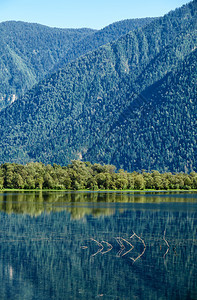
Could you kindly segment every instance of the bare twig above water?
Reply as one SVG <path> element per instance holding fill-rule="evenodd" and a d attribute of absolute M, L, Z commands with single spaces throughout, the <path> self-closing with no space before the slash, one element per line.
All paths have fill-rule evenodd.
<path fill-rule="evenodd" d="M 115 238 L 118 244 L 120 245 L 121 249 L 118 251 L 117 256 L 120 257 L 122 252 L 125 248 L 124 244 L 121 242 L 121 237 L 116 237 L 118 238 Z"/>
<path fill-rule="evenodd" d="M 102 252 L 100 253 L 105 254 L 109 252 L 113 249 L 113 246 L 109 243 L 105 241 L 100 242 L 103 243 L 107 244 L 108 248 L 109 246 L 108 250 Z"/>
<path fill-rule="evenodd" d="M 143 251 L 142 252 L 138 257 L 134 259 L 135 258 L 130 257 L 131 261 L 132 259 L 134 264 L 139 258 L 143 256 L 146 250 L 146 246 L 144 240 L 142 240 L 133 230 L 133 235 L 129 238 L 133 238 L 135 236 L 141 241 L 144 247 Z"/>
<path fill-rule="evenodd" d="M 102 251 L 104 247 L 103 246 L 103 245 L 96 240 L 92 238 L 90 239 L 98 244 L 97 245 L 101 248 L 99 249 L 98 250 L 98 251 L 90 256 L 93 256 L 91 257 L 95 256 Z"/>
<path fill-rule="evenodd" d="M 117 256 L 121 256 L 121 254 L 126 248 L 124 245 L 122 241 L 123 241 L 131 247 L 130 249 L 123 254 L 122 253 L 122 257 L 126 255 L 132 250 L 133 250 L 134 246 L 128 241 L 125 239 L 121 237 L 117 237 L 116 240 L 121 247 L 121 249 L 118 253 L 119 255 Z"/>
<path fill-rule="evenodd" d="M 169 244 L 165 238 L 166 231 L 165 229 L 163 239 L 167 246 L 168 247 L 166 253 L 164 255 L 164 260 L 165 258 L 165 257 L 169 251 L 170 246 L 169 245 Z"/>

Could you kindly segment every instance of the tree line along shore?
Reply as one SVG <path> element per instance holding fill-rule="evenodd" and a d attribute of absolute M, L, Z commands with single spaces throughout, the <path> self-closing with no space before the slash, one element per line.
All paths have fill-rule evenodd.
<path fill-rule="evenodd" d="M 143 190 L 147 189 L 162 190 L 184 190 L 197 189 L 197 172 L 191 172 L 190 174 L 182 173 L 173 173 L 169 172 L 161 173 L 155 170 L 148 172 L 144 170 L 130 173 L 122 169 L 116 171 L 116 167 L 112 165 L 102 165 L 97 163 L 93 164 L 76 160 L 66 166 L 61 166 L 56 164 L 50 165 L 45 165 L 39 162 L 31 162 L 25 165 L 13 163 L 5 163 L 0 166 L 0 189 L 42 189 L 65 190 Z"/>

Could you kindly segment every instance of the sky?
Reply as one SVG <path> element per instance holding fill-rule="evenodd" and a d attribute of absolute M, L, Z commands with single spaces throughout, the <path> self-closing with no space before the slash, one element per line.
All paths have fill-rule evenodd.
<path fill-rule="evenodd" d="M 96 1 L 92 0 L 0 0 L 0 22 L 12 20 L 29 22 L 43 24 L 51 27 L 68 28 L 80 28 L 84 27 L 89 28 L 100 29 L 114 22 L 126 19 L 162 16 L 170 11 L 191 1 L 183 0 L 107 0 L 100 0 Z"/>

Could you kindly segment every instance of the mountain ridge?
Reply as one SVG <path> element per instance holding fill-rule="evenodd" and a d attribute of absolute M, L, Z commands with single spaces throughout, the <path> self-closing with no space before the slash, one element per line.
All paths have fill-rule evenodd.
<path fill-rule="evenodd" d="M 146 153 L 143 160 L 135 158 L 139 150 L 143 153 L 143 144 L 142 140 L 134 138 L 134 132 L 137 136 L 141 131 L 140 127 L 135 126 L 140 115 L 141 107 L 146 104 L 148 97 L 142 92 L 161 80 L 173 70 L 178 72 L 182 62 L 187 59 L 196 45 L 196 2 L 194 1 L 139 29 L 131 31 L 114 42 L 109 43 L 70 63 L 63 69 L 57 72 L 37 85 L 22 98 L 0 113 L 0 126 L 1 134 L 0 141 L 1 151 L 0 156 L 2 161 L 24 162 L 39 160 L 45 163 L 57 163 L 65 165 L 73 159 L 87 159 L 94 162 L 113 163 L 118 167 L 122 167 L 128 170 L 139 169 L 159 168 L 159 170 L 185 171 L 185 167 L 189 170 L 196 170 L 196 158 L 194 154 L 188 168 L 187 157 L 177 151 L 178 144 L 170 155 L 174 155 L 178 162 L 166 161 L 165 157 L 160 157 L 157 148 L 152 146 L 149 155 Z M 127 129 L 128 135 L 126 143 L 120 142 L 125 136 L 121 129 L 124 125 L 125 119 L 120 116 L 126 110 L 129 116 L 129 112 L 136 108 L 136 120 L 134 125 L 135 131 Z M 148 129 L 144 134 L 150 145 L 160 144 L 161 134 L 151 135 Z M 185 142 L 184 149 L 189 153 L 195 150 L 195 145 Z M 135 101 L 140 96 L 141 106 L 135 107 Z M 113 136 L 113 140 L 106 141 L 106 134 Z M 176 96 L 172 100 L 174 107 L 177 107 Z M 162 134 L 166 137 L 165 128 L 160 128 Z M 132 149 L 128 143 L 136 142 Z M 145 161 L 147 157 L 151 158 L 151 163 Z M 168 89 L 172 86 L 176 89 L 171 81 Z M 148 143 L 145 150 L 149 152 Z M 157 97 L 161 97 L 158 90 Z M 178 141 L 182 139 L 182 132 Z M 189 81 L 185 86 L 190 86 Z M 175 113 L 170 117 L 175 118 Z M 123 153 L 123 159 L 119 156 Z M 143 123 L 143 128 L 147 127 Z"/>
<path fill-rule="evenodd" d="M 119 150 L 119 159 L 126 160 L 122 165 L 127 165 L 134 169 L 142 169 L 147 160 L 149 163 L 148 170 L 153 169 L 150 154 L 147 150 L 151 147 L 155 149 L 159 147 L 160 154 L 164 152 L 162 156 L 165 158 L 162 166 L 160 160 L 156 166 L 157 170 L 169 171 L 169 168 L 165 167 L 167 164 L 166 160 L 170 160 L 174 165 L 172 170 L 179 171 L 180 165 L 183 172 L 187 172 L 196 169 L 196 165 L 192 163 L 197 161 L 197 135 L 195 129 L 197 126 L 197 121 L 195 116 L 196 106 L 196 98 L 197 90 L 195 84 L 195 80 L 197 76 L 197 48 L 188 55 L 182 63 L 175 69 L 166 74 L 164 78 L 155 83 L 140 94 L 132 106 L 132 110 L 128 109 L 129 113 L 123 116 L 123 122 L 119 121 L 115 124 L 113 124 L 113 128 L 108 131 L 103 139 L 101 148 L 105 154 L 99 154 L 93 161 L 91 152 L 94 152 L 95 144 L 85 155 L 85 160 L 91 158 L 93 162 L 99 161 L 103 162 L 103 157 L 109 153 L 113 157 L 113 151 L 110 153 L 109 147 L 112 151 L 113 139 L 114 132 L 118 131 L 121 137 L 133 137 L 133 142 L 130 138 L 129 142 L 132 146 L 133 156 L 138 157 L 138 163 L 134 158 L 129 161 L 125 159 L 127 155 L 124 152 L 124 146 L 121 150 L 121 143 L 117 147 Z M 154 139 L 148 139 L 148 144 L 145 148 L 143 142 L 139 152 L 135 150 L 137 143 L 135 139 L 143 139 L 143 132 L 145 125 L 149 130 L 149 135 L 159 135 L 162 146 L 158 141 L 158 137 L 154 142 Z M 183 160 L 177 162 L 172 150 L 173 146 L 177 147 L 177 152 L 183 151 L 187 159 L 187 163 L 183 164 Z M 179 100 L 175 110 L 172 103 L 171 97 L 177 97 Z M 115 160 L 104 160 L 106 164 L 109 161 L 113 164 L 119 165 L 120 163 L 115 156 Z M 160 126 L 167 122 L 168 117 L 168 124 L 165 124 L 165 134 L 160 134 L 161 130 Z M 174 130 L 179 131 L 183 131 L 181 138 L 173 133 Z M 186 152 L 183 146 L 188 139 L 190 145 Z M 175 121 L 171 111 L 172 107 L 173 108 L 178 116 Z M 152 124 L 148 126 L 151 121 L 151 117 L 155 120 Z M 124 127 L 120 129 L 118 125 L 120 122 Z M 137 126 L 138 136 L 135 136 L 135 130 Z M 187 96 L 187 102 L 182 100 Z M 128 123 L 133 123 L 130 129 Z M 171 90 L 165 88 L 170 85 Z M 176 112 L 182 109 L 181 114 Z M 160 98 L 156 98 L 159 92 Z M 155 146 L 151 145 L 152 140 Z M 168 110 L 164 107 L 168 105 Z M 144 120 L 148 118 L 148 123 Z M 179 144 L 183 147 L 179 149 Z M 140 107 L 140 116 L 138 107 Z M 164 146 L 166 151 L 162 150 Z M 187 126 L 183 125 L 188 122 Z M 165 118 L 161 115 L 166 115 Z M 169 85 L 171 81 L 173 84 Z M 180 79 L 177 78 L 181 75 Z M 141 122 L 141 125 L 137 124 Z"/>
<path fill-rule="evenodd" d="M 93 39 L 93 34 L 99 31 L 87 28 L 73 29 L 51 28 L 47 26 L 34 23 L 30 23 L 18 21 L 9 21 L 0 23 L 1 44 L 0 49 L 0 70 L 1 68 L 0 81 L 1 90 L 0 95 L 0 109 L 2 109 L 14 101 L 26 92 L 41 80 L 48 76 L 59 68 L 65 66 L 72 58 L 72 60 L 92 49 L 93 46 L 95 49 L 102 45 L 119 37 L 123 32 L 127 32 L 135 27 L 144 25 L 152 20 L 148 18 L 137 20 L 127 20 L 115 23 L 101 30 L 102 34 L 97 34 Z M 67 60 L 63 59 L 68 51 Z M 83 49 L 85 43 L 88 48 Z"/>

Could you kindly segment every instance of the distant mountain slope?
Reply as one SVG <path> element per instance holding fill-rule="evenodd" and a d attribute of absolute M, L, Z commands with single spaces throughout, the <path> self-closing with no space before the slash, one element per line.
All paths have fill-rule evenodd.
<path fill-rule="evenodd" d="M 131 32 L 112 43 L 104 46 L 74 61 L 36 86 L 22 98 L 0 113 L 0 162 L 25 162 L 35 160 L 51 163 L 67 164 L 72 159 L 82 159 L 116 164 L 117 168 L 122 167 L 130 171 L 134 169 L 150 169 L 158 168 L 162 170 L 180 171 L 196 169 L 196 162 L 194 136 L 190 139 L 186 138 L 183 144 L 178 141 L 183 141 L 185 132 L 190 132 L 195 124 L 195 118 L 191 111 L 196 109 L 192 104 L 188 106 L 188 110 L 191 115 L 192 124 L 182 118 L 183 108 L 177 109 L 178 101 L 182 103 L 190 103 L 190 98 L 195 105 L 193 82 L 196 78 L 196 65 L 193 58 L 196 53 L 197 40 L 196 31 L 197 27 L 196 0 L 152 22 L 144 27 Z M 180 79 L 182 71 L 187 81 L 176 81 L 178 86 L 173 85 L 174 79 Z M 183 86 L 185 98 L 176 94 L 181 92 L 181 86 Z M 170 100 L 165 98 L 171 92 L 173 96 Z M 148 119 L 153 115 L 154 124 Z M 153 114 L 153 108 L 157 108 L 157 113 Z M 169 128 L 170 139 L 166 134 Z M 182 119 L 186 124 L 181 127 Z M 175 126 L 168 126 L 171 121 Z M 143 110 L 145 117 L 140 116 Z M 165 83 L 168 77 L 169 84 Z M 170 108 L 171 112 L 165 112 Z M 170 114 L 170 120 L 166 117 Z M 176 134 L 172 135 L 173 129 Z M 190 160 L 185 153 L 189 154 Z M 160 109 L 166 111 L 161 113 Z M 166 147 L 164 152 L 162 147 Z"/>
<path fill-rule="evenodd" d="M 177 68 L 170 72 L 161 80 L 153 84 L 142 92 L 138 96 L 127 109 L 119 118 L 102 138 L 98 140 L 85 155 L 85 159 L 95 162 L 111 163 L 121 167 L 127 166 L 128 170 L 136 170 L 145 168 L 149 170 L 155 169 L 163 171 L 187 171 L 197 170 L 197 84 L 197 48 L 182 62 Z"/>
<path fill-rule="evenodd" d="M 5 100 L 0 102 L 0 109 L 6 104 L 22 94 L 30 88 L 41 79 L 43 79 L 60 59 L 65 55 L 66 51 L 82 38 L 96 31 L 95 30 L 87 29 L 65 29 L 51 28 L 43 25 L 22 22 L 10 21 L 0 23 L 0 71 L 0 100 Z"/>
<path fill-rule="evenodd" d="M 102 45 L 117 39 L 122 35 L 136 28 L 141 27 L 151 22 L 152 18 L 128 20 L 115 23 L 99 31 L 90 29 L 65 29 L 51 28 L 43 25 L 21 22 L 12 21 L 0 23 L 0 34 L 1 38 L 0 51 L 0 110 L 20 96 L 46 76 L 60 68 L 64 67 L 68 62 Z M 94 35 L 95 32 L 99 34 Z"/>
<path fill-rule="evenodd" d="M 145 26 L 157 18 L 142 18 L 140 19 L 130 19 L 117 22 L 114 23 L 86 37 L 79 41 L 75 46 L 70 48 L 65 55 L 62 60 L 58 63 L 58 67 L 61 68 L 73 60 L 77 59 L 79 57 L 100 47 L 101 46 L 116 40 L 117 39 L 121 36 L 126 34 L 130 31 L 132 31 Z M 55 66 L 55 67 L 57 71 L 57 66 Z"/>

